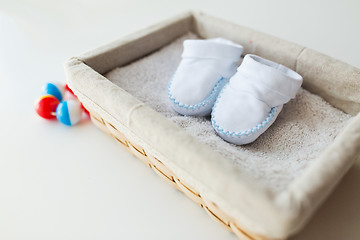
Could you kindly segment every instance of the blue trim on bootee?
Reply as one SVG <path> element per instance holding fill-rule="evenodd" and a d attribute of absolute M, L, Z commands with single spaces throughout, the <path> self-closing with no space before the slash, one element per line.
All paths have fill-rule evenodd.
<path fill-rule="evenodd" d="M 216 131 L 222 134 L 232 137 L 238 137 L 238 138 L 251 135 L 260 130 L 273 120 L 274 117 L 276 112 L 276 107 L 272 107 L 268 115 L 264 120 L 264 121 L 255 126 L 250 129 L 238 132 L 229 131 L 225 131 L 220 125 L 219 126 L 215 120 L 215 113 L 216 113 L 215 109 L 218 102 L 221 97 L 222 93 L 226 87 L 224 87 L 220 93 L 214 105 L 211 115 L 211 121 L 213 126 Z"/>
<path fill-rule="evenodd" d="M 183 104 L 176 100 L 174 96 L 171 94 L 170 90 L 172 82 L 175 76 L 176 72 L 175 73 L 170 80 L 168 86 L 168 96 L 172 103 L 176 105 L 181 108 L 184 108 L 190 110 L 199 109 L 202 107 L 204 107 L 214 101 L 215 99 L 218 95 L 217 93 L 220 91 L 223 86 L 224 81 L 225 83 L 230 79 L 222 77 L 221 77 L 215 85 L 211 92 L 209 96 L 199 103 L 193 105 Z"/>

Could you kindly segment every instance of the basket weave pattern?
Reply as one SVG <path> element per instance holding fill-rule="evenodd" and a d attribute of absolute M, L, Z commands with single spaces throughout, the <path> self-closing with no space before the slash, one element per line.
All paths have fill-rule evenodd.
<path fill-rule="evenodd" d="M 268 238 L 251 233 L 239 227 L 235 220 L 230 217 L 220 209 L 216 204 L 200 195 L 197 191 L 188 185 L 182 180 L 175 176 L 175 174 L 163 164 L 160 160 L 149 154 L 140 146 L 132 142 L 123 134 L 119 131 L 110 123 L 106 121 L 99 115 L 93 111 L 90 111 L 90 116 L 93 123 L 99 128 L 113 137 L 129 152 L 141 160 L 152 169 L 153 169 L 155 173 L 172 186 L 182 192 L 188 197 L 199 205 L 207 212 L 209 216 L 213 218 L 228 230 L 231 231 L 243 240 L 272 240 Z"/>

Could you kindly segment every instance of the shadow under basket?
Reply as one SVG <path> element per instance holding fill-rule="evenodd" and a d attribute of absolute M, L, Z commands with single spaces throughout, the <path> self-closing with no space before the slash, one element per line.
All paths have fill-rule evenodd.
<path fill-rule="evenodd" d="M 359 69 L 299 45 L 197 12 L 191 12 L 180 15 L 70 60 L 64 65 L 69 86 L 88 110 L 95 125 L 115 138 L 122 146 L 141 160 L 163 179 L 202 207 L 212 217 L 242 239 L 284 239 L 300 231 L 358 157 L 360 152 L 360 73 Z M 166 92 L 168 82 L 181 59 L 182 45 L 184 39 L 221 37 L 229 39 L 244 46 L 245 54 L 252 53 L 284 65 L 300 73 L 304 79 L 303 87 L 295 99 L 285 105 L 276 122 L 253 144 L 242 146 L 235 146 L 220 139 L 211 128 L 210 119 L 205 117 L 199 118 L 180 116 L 171 109 Z"/>

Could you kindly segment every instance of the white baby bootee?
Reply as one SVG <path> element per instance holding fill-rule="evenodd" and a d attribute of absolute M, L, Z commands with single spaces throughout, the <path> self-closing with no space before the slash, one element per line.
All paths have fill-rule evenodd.
<path fill-rule="evenodd" d="M 169 83 L 168 90 L 168 95 L 173 109 L 180 114 L 187 115 L 204 116 L 209 115 L 218 95 L 222 88 L 228 81 L 231 76 L 235 74 L 238 62 L 243 51 L 243 47 L 228 40 L 221 38 L 202 40 L 184 40 L 184 50 L 182 55 L 182 59 L 175 73 Z"/>
<path fill-rule="evenodd" d="M 220 93 L 213 108 L 211 120 L 213 127 L 220 137 L 229 142 L 239 145 L 250 143 L 257 139 L 262 133 L 268 129 L 275 120 L 282 109 L 283 105 L 294 98 L 303 81 L 302 77 L 294 71 L 280 64 L 267 60 L 255 55 L 246 55 L 241 65 L 237 70 L 237 72 L 230 80 Z"/>

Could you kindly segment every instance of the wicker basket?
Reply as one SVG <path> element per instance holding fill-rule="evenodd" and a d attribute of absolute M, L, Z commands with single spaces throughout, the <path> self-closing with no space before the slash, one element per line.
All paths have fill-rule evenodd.
<path fill-rule="evenodd" d="M 213 218 L 242 239 L 284 239 L 300 230 L 330 193 L 359 155 L 360 147 L 360 115 L 354 118 L 336 139 L 292 186 L 278 197 L 261 187 L 252 179 L 246 178 L 229 163 L 220 159 L 207 148 L 199 144 L 181 129 L 111 82 L 101 75 L 116 67 L 128 64 L 160 48 L 188 31 L 192 31 L 204 38 L 222 36 L 244 45 L 245 53 L 253 53 L 285 65 L 299 72 L 304 78 L 304 87 L 322 97 L 334 106 L 355 116 L 360 110 L 360 70 L 304 47 L 261 33 L 199 13 L 186 13 L 83 55 L 69 60 L 65 67 L 69 86 L 89 111 L 93 123 L 102 130 L 115 138 L 121 145 L 151 168 L 163 179 L 198 204 Z M 183 158 L 179 157 L 183 150 L 187 151 Z M 222 189 L 224 183 L 231 191 Z M 178 146 L 170 145 L 171 141 L 177 142 Z M 208 175 L 197 165 L 210 172 Z M 208 176 L 215 173 L 218 179 Z M 171 135 L 171 140 L 166 136 Z"/>
<path fill-rule="evenodd" d="M 101 116 L 94 112 L 90 112 L 90 116 L 92 121 L 98 128 L 112 136 L 123 147 L 129 152 L 139 159 L 153 170 L 156 174 L 173 187 L 182 192 L 188 197 L 204 209 L 208 214 L 211 217 L 218 222 L 228 230 L 236 234 L 240 239 L 247 240 L 271 240 L 268 238 L 252 233 L 240 227 L 235 220 L 219 209 L 215 203 L 203 197 L 194 189 L 180 179 L 158 159 L 145 151 L 142 147 L 128 140 L 124 134 L 119 131 L 110 123 L 101 118 Z"/>

